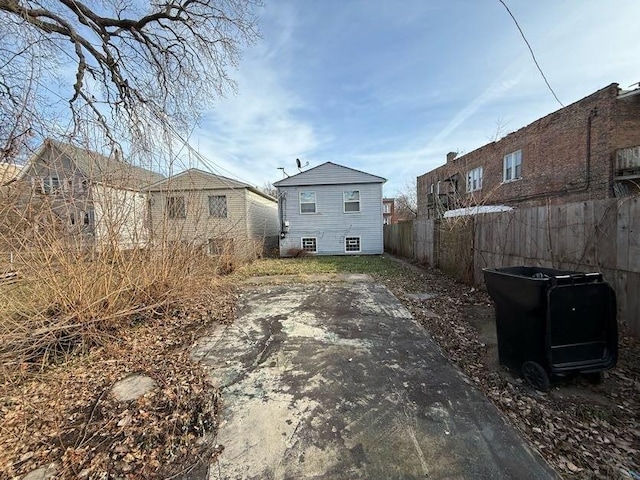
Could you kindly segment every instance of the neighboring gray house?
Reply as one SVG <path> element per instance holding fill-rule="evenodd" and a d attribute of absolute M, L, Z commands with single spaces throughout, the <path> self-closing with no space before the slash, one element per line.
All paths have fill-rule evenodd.
<path fill-rule="evenodd" d="M 329 162 L 274 183 L 279 195 L 280 237 L 280 256 L 294 256 L 301 250 L 311 253 L 321 255 L 383 254 L 383 234 L 382 185 L 387 179 Z"/>
<path fill-rule="evenodd" d="M 265 248 L 275 248 L 277 244 L 278 228 L 277 203 L 275 199 L 248 184 L 196 169 L 190 169 L 156 183 L 148 187 L 151 198 L 150 216 L 153 241 L 157 244 L 168 242 L 184 242 L 205 247 L 209 254 L 218 254 L 230 249 L 236 254 L 250 258 L 261 254 Z"/>
<path fill-rule="evenodd" d="M 30 186 L 27 190 L 32 192 L 20 202 L 26 205 L 49 205 L 55 221 L 77 246 L 90 246 L 126 249 L 146 246 L 149 240 L 147 198 L 143 187 L 164 177 L 160 174 L 122 161 L 115 155 L 109 157 L 88 149 L 53 140 L 48 138 L 33 155 L 17 177 L 16 184 Z M 51 218 L 47 216 L 43 221 L 51 222 Z"/>

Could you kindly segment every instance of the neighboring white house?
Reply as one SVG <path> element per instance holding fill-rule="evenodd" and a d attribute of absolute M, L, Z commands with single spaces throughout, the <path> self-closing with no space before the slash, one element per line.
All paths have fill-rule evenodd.
<path fill-rule="evenodd" d="M 116 155 L 106 156 L 88 149 L 50 139 L 47 139 L 39 149 L 32 155 L 27 164 L 21 171 L 16 181 L 30 185 L 32 194 L 24 199 L 25 205 L 37 203 L 50 205 L 55 220 L 78 246 L 90 246 L 126 249 L 146 246 L 149 240 L 147 202 L 147 195 L 143 190 L 145 186 L 162 178 L 160 174 L 120 160 Z"/>
<path fill-rule="evenodd" d="M 190 169 L 149 186 L 151 229 L 154 242 L 186 242 L 190 244 L 205 246 L 209 254 L 216 254 L 228 248 L 243 256 L 254 257 L 261 254 L 264 248 L 277 247 L 278 225 L 277 200 L 248 184 L 196 169 Z"/>
<path fill-rule="evenodd" d="M 302 250 L 313 254 L 326 255 L 383 254 L 382 185 L 386 182 L 384 178 L 329 162 L 274 183 L 279 192 L 280 249 L 281 256 L 291 256 Z"/>

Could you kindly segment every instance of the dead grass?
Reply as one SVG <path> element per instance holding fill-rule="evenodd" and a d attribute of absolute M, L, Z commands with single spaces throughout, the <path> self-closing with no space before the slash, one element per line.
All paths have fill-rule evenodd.
<path fill-rule="evenodd" d="M 46 197 L 25 203 L 0 195 L 0 252 L 12 251 L 12 263 L 2 268 L 17 270 L 20 278 L 15 284 L 0 284 L 0 478 L 12 478 L 53 463 L 57 464 L 56 478 L 166 478 L 188 471 L 201 461 L 206 463 L 217 453 L 212 434 L 217 428 L 218 391 L 208 383 L 206 372 L 190 359 L 190 346 L 209 324 L 233 319 L 234 296 L 233 283 L 226 277 L 244 261 L 228 248 L 211 257 L 193 243 L 158 241 L 143 248 L 121 250 L 117 242 L 93 244 L 82 231 L 69 229 Z M 133 372 L 143 372 L 158 382 L 157 390 L 132 402 L 117 402 L 109 393 L 112 384 Z"/>

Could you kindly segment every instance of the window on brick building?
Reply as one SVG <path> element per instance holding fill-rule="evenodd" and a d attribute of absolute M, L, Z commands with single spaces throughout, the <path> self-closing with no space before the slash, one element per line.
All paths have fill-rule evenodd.
<path fill-rule="evenodd" d="M 505 155 L 503 163 L 503 182 L 507 182 L 518 179 L 522 177 L 522 152 L 523 151 L 519 150 L 506 155 Z"/>
<path fill-rule="evenodd" d="M 467 181 L 467 192 L 471 192 L 483 189 L 482 188 L 483 172 L 483 167 L 478 167 L 468 172 Z"/>

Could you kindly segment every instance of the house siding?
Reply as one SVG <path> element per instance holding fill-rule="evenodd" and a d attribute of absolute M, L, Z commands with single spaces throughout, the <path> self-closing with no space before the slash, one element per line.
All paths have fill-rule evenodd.
<path fill-rule="evenodd" d="M 286 235 L 280 242 L 280 252 L 282 256 L 289 256 L 295 251 L 300 249 L 302 238 L 317 238 L 317 255 L 341 255 L 354 254 L 345 252 L 345 237 L 360 237 L 361 251 L 356 254 L 383 254 L 382 219 L 382 183 L 349 183 L 336 185 L 278 186 L 278 190 L 281 197 L 282 220 L 290 222 Z M 300 214 L 299 195 L 301 191 L 316 191 L 316 214 Z M 343 203 L 343 191 L 358 190 L 360 194 L 360 213 L 345 213 Z M 328 181 L 324 177 L 318 181 Z"/>
<path fill-rule="evenodd" d="M 146 194 L 131 190 L 118 189 L 105 185 L 93 185 L 91 189 L 91 195 L 94 200 L 94 207 L 96 246 L 100 248 L 108 246 L 117 246 L 123 249 L 128 249 L 147 246 L 149 240 L 148 219 L 148 214 L 147 210 L 148 198 Z"/>
<path fill-rule="evenodd" d="M 247 229 L 246 206 L 245 190 L 203 188 L 199 190 L 177 190 L 171 185 L 171 190 L 151 191 L 151 211 L 152 234 L 155 242 L 169 241 L 167 242 L 184 241 L 205 245 L 209 239 L 218 238 L 247 238 L 248 234 Z M 227 218 L 210 217 L 209 212 L 209 195 L 224 195 L 227 199 Z M 185 198 L 186 212 L 185 218 L 169 218 L 167 207 L 167 197 L 181 197 Z"/>
<path fill-rule="evenodd" d="M 247 225 L 249 234 L 255 239 L 259 241 L 263 241 L 265 248 L 271 250 L 277 246 L 279 230 L 277 203 L 248 190 L 246 191 L 247 199 L 246 205 L 247 207 Z"/>
<path fill-rule="evenodd" d="M 540 119 L 495 142 L 488 144 L 460 157 L 448 159 L 446 164 L 417 178 L 418 212 L 419 217 L 437 217 L 436 200 L 437 192 L 430 194 L 431 184 L 436 189 L 439 180 L 441 185 L 440 194 L 448 201 L 447 195 L 454 193 L 451 183 L 444 181 L 450 177 L 458 181 L 454 200 L 456 205 L 447 205 L 447 209 L 482 204 L 501 204 L 520 207 L 539 205 L 547 202 L 562 203 L 609 198 L 613 196 L 613 184 L 612 163 L 617 149 L 640 145 L 640 95 L 624 99 L 617 98 L 619 91 L 617 84 L 613 84 Z M 503 156 L 518 150 L 522 151 L 522 179 L 503 182 Z M 481 190 L 466 192 L 466 173 L 478 167 L 483 167 L 483 184 Z M 638 188 L 628 182 L 628 187 L 632 192 Z"/>
<path fill-rule="evenodd" d="M 252 191 L 252 187 L 246 184 L 195 169 L 191 169 L 176 176 L 150 186 L 151 204 L 150 211 L 153 239 L 155 243 L 173 242 L 182 241 L 204 246 L 211 240 L 229 240 L 235 253 L 244 257 L 251 258 L 261 254 L 266 237 L 270 237 L 272 246 L 278 234 L 277 202 Z M 167 199 L 170 197 L 184 197 L 187 212 L 184 218 L 168 218 Z M 222 218 L 209 216 L 209 196 L 226 196 L 227 218 Z"/>

